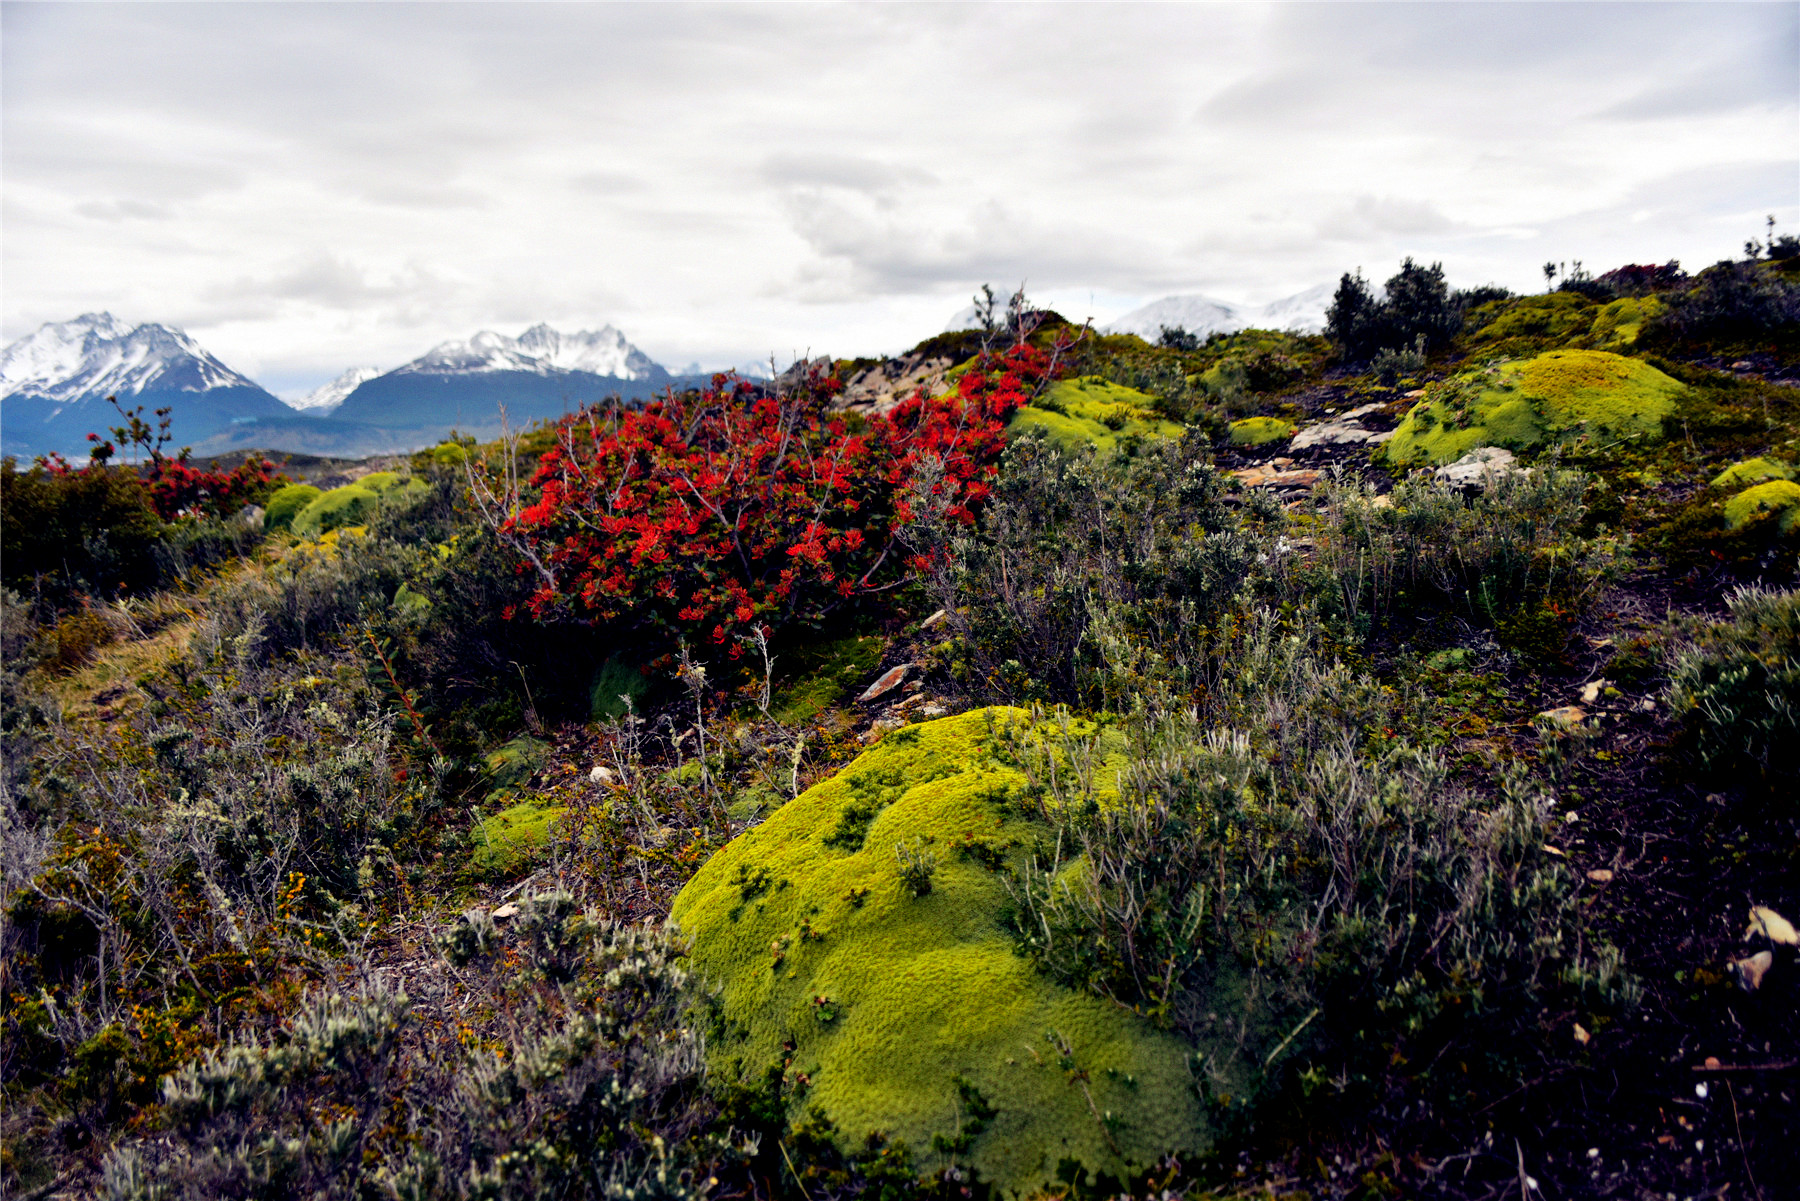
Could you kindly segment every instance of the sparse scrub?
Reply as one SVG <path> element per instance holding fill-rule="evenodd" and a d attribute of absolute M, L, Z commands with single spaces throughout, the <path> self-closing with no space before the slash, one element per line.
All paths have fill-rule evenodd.
<path fill-rule="evenodd" d="M 115 1201 L 288 1196 L 458 1198 L 634 1198 L 697 1201 L 718 1186 L 716 1171 L 753 1150 L 708 1130 L 699 1037 L 683 1016 L 693 994 L 674 942 L 651 929 L 617 926 L 575 906 L 566 893 L 531 896 L 504 934 L 482 913 L 472 913 L 444 935 L 448 961 L 419 983 L 428 993 L 415 1000 L 378 976 L 349 992 L 314 992 L 277 1038 L 249 1040 L 210 1053 L 165 1079 L 160 1094 L 169 1133 L 116 1149 L 104 1165 L 104 1195 Z M 479 1004 L 481 1028 L 420 1020 L 418 1000 L 439 1004 L 451 993 Z"/>
<path fill-rule="evenodd" d="M 938 578 L 940 603 L 958 615 L 968 682 L 978 693 L 999 698 L 1047 699 L 1104 704 L 1119 700 L 1137 648 L 1153 648 L 1173 676 L 1191 675 L 1204 657 L 1206 631 L 1243 587 L 1258 549 L 1225 506 L 1226 479 L 1212 467 L 1201 438 L 1191 435 L 1108 456 L 1090 450 L 1064 453 L 1045 441 L 1020 437 L 1009 448 L 1002 474 L 976 528 L 953 542 L 953 567 Z"/>
<path fill-rule="evenodd" d="M 1533 606 L 1554 605 L 1573 611 L 1615 567 L 1623 548 L 1617 539 L 1583 534 L 1585 477 L 1573 471 L 1542 466 L 1526 472 L 1501 474 L 1475 494 L 1415 476 L 1382 497 L 1357 480 L 1332 480 L 1321 489 L 1317 525 L 1311 529 L 1317 557 L 1295 577 L 1323 595 L 1327 604 L 1363 632 L 1406 613 L 1446 609 L 1482 623 L 1499 623 Z"/>
<path fill-rule="evenodd" d="M 1754 771 L 1767 787 L 1791 786 L 1800 779 L 1800 593 L 1745 587 L 1727 598 L 1732 620 L 1702 631 L 1696 645 L 1676 659 L 1669 696 L 1676 714 L 1686 725 L 1688 741 L 1698 767 L 1711 776 Z"/>

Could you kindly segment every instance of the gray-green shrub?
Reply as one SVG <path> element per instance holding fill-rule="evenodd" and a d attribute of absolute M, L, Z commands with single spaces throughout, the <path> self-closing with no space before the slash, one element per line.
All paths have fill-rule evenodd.
<path fill-rule="evenodd" d="M 1800 592 L 1749 587 L 1737 590 L 1727 598 L 1731 620 L 1703 630 L 1696 645 L 1680 656 L 1672 674 L 1669 700 L 1676 717 L 1684 723 L 1688 742 L 1701 769 L 1709 773 L 1754 770 L 1770 785 L 1800 782 Z"/>
<path fill-rule="evenodd" d="M 415 998 L 377 977 L 348 992 L 314 993 L 278 1036 L 238 1042 L 170 1075 L 161 1085 L 168 1132 L 113 1151 L 103 1170 L 110 1201 L 269 1197 L 501 1199 L 572 1198 L 694 1201 L 718 1183 L 708 1168 L 740 1150 L 707 1128 L 712 1109 L 700 1089 L 704 1072 L 700 1037 L 684 1016 L 696 994 L 678 958 L 682 948 L 661 931 L 608 923 L 561 892 L 529 897 L 505 934 L 484 913 L 471 913 L 443 934 L 446 961 L 418 972 Z M 470 1020 L 483 1024 L 483 1037 L 470 1039 L 458 1029 Z M 453 1009 L 470 1017 L 443 1021 Z"/>

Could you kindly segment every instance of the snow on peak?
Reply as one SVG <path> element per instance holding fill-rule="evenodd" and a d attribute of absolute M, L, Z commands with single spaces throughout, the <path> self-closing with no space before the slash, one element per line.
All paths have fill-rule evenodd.
<path fill-rule="evenodd" d="M 398 370 L 415 374 L 455 374 L 514 371 L 548 375 L 559 372 L 580 372 L 626 379 L 642 379 L 656 374 L 655 363 L 610 324 L 597 331 L 560 332 L 541 322 L 515 339 L 485 330 L 466 340 L 445 342 Z"/>
<path fill-rule="evenodd" d="M 130 327 L 109 313 L 88 313 L 70 321 L 49 323 L 0 351 L 0 398 L 20 394 L 61 401 L 111 394 L 130 397 L 150 389 L 195 392 L 222 387 L 257 387 L 252 381 L 228 368 L 181 331 L 153 323 Z"/>
<path fill-rule="evenodd" d="M 334 379 L 299 398 L 288 402 L 292 408 L 325 416 L 336 410 L 353 391 L 363 383 L 382 374 L 382 370 L 374 367 L 354 367 L 345 371 Z"/>
<path fill-rule="evenodd" d="M 1171 295 L 1131 311 L 1104 327 L 1104 333 L 1132 333 L 1154 343 L 1163 327 L 1180 328 L 1203 338 L 1215 332 L 1229 333 L 1248 328 L 1272 329 L 1314 334 L 1324 329 L 1326 311 L 1332 300 L 1335 285 L 1324 284 L 1261 306 L 1232 304 L 1199 294 Z"/>

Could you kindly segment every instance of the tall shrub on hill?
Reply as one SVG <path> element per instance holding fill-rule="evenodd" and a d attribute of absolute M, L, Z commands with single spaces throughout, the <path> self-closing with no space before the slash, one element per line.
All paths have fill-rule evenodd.
<path fill-rule="evenodd" d="M 1347 362 L 1365 362 L 1381 351 L 1416 347 L 1422 337 L 1424 351 L 1445 345 L 1461 325 L 1461 313 L 1450 295 L 1441 264 L 1424 267 L 1407 257 L 1398 272 L 1385 283 L 1382 295 L 1377 298 L 1360 274 L 1344 274 L 1327 315 L 1327 333 Z"/>
<path fill-rule="evenodd" d="M 620 622 L 682 636 L 697 634 L 738 650 L 734 635 L 796 619 L 816 619 L 854 597 L 893 589 L 946 541 L 939 530 L 968 523 L 996 474 L 1006 420 L 1056 368 L 1047 352 L 1022 345 L 971 365 L 952 394 L 934 398 L 919 395 L 864 423 L 829 407 L 842 385 L 836 377 L 813 369 L 789 389 L 764 389 L 726 375 L 698 394 L 668 396 L 639 408 L 593 407 L 563 419 L 529 479 L 519 483 L 497 471 L 474 472 L 475 496 L 490 525 L 538 581 L 527 607 L 533 616 Z"/>

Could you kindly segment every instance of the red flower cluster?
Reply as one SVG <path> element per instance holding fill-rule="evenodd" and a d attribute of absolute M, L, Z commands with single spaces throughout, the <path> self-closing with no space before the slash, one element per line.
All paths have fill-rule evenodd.
<path fill-rule="evenodd" d="M 502 538 L 538 571 L 541 583 L 528 604 L 534 616 L 575 611 L 591 619 L 640 621 L 676 632 L 704 633 L 718 644 L 754 625 L 770 627 L 796 615 L 816 618 L 851 596 L 892 588 L 922 563 L 908 530 L 929 522 L 969 522 L 997 467 L 1006 421 L 1048 371 L 1043 353 L 1023 345 L 964 372 L 954 393 L 932 399 L 919 394 L 865 424 L 830 408 L 842 385 L 836 377 L 814 370 L 789 388 L 762 388 L 725 374 L 697 396 L 668 396 L 638 408 L 596 407 L 565 418 L 555 427 L 555 445 L 539 459 L 525 503 L 499 527 Z"/>

